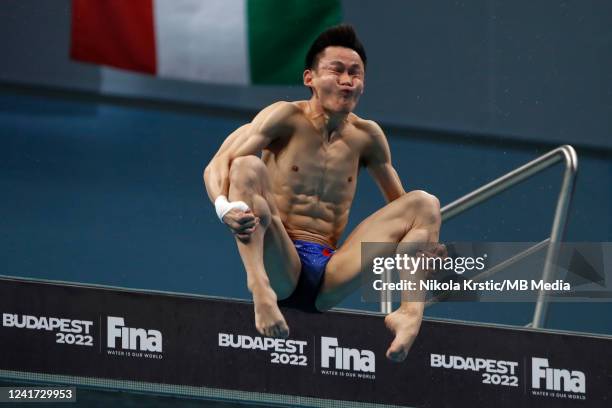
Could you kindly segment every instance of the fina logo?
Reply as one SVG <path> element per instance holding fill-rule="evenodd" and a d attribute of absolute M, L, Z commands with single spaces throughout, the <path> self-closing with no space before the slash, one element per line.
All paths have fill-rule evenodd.
<path fill-rule="evenodd" d="M 547 358 L 538 358 L 532 357 L 532 388 L 536 389 L 540 389 L 541 384 L 541 380 L 545 379 L 545 389 L 551 391 L 560 391 L 576 393 L 585 393 L 585 375 L 582 371 L 563 369 L 549 368 L 549 363 Z"/>
<path fill-rule="evenodd" d="M 120 347 L 125 350 L 135 350 L 153 352 L 162 352 L 162 335 L 160 331 L 150 329 L 125 327 L 124 318 L 118 317 L 108 316 L 107 321 L 107 347 L 112 348 L 116 348 L 116 339 L 121 339 L 121 343 Z"/>
<path fill-rule="evenodd" d="M 348 370 L 375 373 L 375 356 L 373 352 L 369 350 L 362 350 L 338 347 L 338 339 L 330 337 L 321 337 L 321 364 L 322 368 L 330 368 L 330 360 L 335 360 L 335 369 Z"/>

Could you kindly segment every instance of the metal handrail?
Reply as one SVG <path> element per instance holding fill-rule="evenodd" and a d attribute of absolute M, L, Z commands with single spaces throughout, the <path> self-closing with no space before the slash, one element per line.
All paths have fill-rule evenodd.
<path fill-rule="evenodd" d="M 565 170 L 554 216 L 550 238 L 542 278 L 543 282 L 550 282 L 553 271 L 553 262 L 556 257 L 556 243 L 562 239 L 567 220 L 567 215 L 573 191 L 578 164 L 577 154 L 571 145 L 563 145 L 488 183 L 443 207 L 441 211 L 442 221 L 446 221 L 496 195 L 554 165 L 561 161 L 565 163 Z M 547 303 L 545 291 L 540 291 L 537 298 L 532 327 L 538 328 L 543 326 L 546 316 Z M 390 313 L 392 309 L 392 303 L 390 294 L 384 292 L 381 303 L 381 312 Z"/>
<path fill-rule="evenodd" d="M 577 170 L 577 156 L 575 151 L 571 145 L 563 145 L 490 182 L 468 194 L 452 202 L 441 209 L 442 216 L 442 220 L 446 221 L 493 196 L 498 194 L 526 179 L 538 173 L 564 159 L 566 169 L 559 200 L 567 201 L 566 207 L 569 205 L 569 199 L 572 191 L 563 192 L 574 186 L 573 185 L 574 176 Z M 564 208 L 563 214 L 555 213 L 555 220 L 553 224 L 553 230 L 560 228 L 562 220 L 557 218 L 566 215 L 567 208 Z M 559 205 L 556 210 L 559 211 Z M 568 182 L 571 186 L 567 186 Z"/>

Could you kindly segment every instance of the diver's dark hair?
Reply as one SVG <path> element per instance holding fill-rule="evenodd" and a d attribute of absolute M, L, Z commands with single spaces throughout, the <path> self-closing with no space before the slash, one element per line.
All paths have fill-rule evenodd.
<path fill-rule="evenodd" d="M 341 24 L 329 28 L 320 34 L 313 42 L 305 58 L 305 69 L 316 69 L 319 54 L 328 46 L 338 46 L 352 49 L 358 53 L 362 60 L 365 68 L 367 61 L 365 50 L 362 43 L 358 38 L 354 29 L 351 25 L 345 24 Z"/>

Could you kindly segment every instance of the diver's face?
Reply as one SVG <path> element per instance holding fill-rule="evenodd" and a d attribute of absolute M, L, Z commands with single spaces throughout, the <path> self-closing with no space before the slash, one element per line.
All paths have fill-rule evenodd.
<path fill-rule="evenodd" d="M 355 108 L 364 88 L 364 66 L 360 56 L 356 51 L 345 47 L 329 46 L 320 53 L 316 69 L 304 71 L 304 84 L 310 87 L 325 111 L 336 113 L 349 113 Z"/>

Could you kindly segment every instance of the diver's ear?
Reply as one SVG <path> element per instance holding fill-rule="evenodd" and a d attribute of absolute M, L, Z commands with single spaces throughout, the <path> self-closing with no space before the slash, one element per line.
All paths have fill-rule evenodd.
<path fill-rule="evenodd" d="M 313 73 L 311 69 L 305 69 L 303 73 L 303 84 L 308 87 L 311 88 L 312 88 Z"/>

